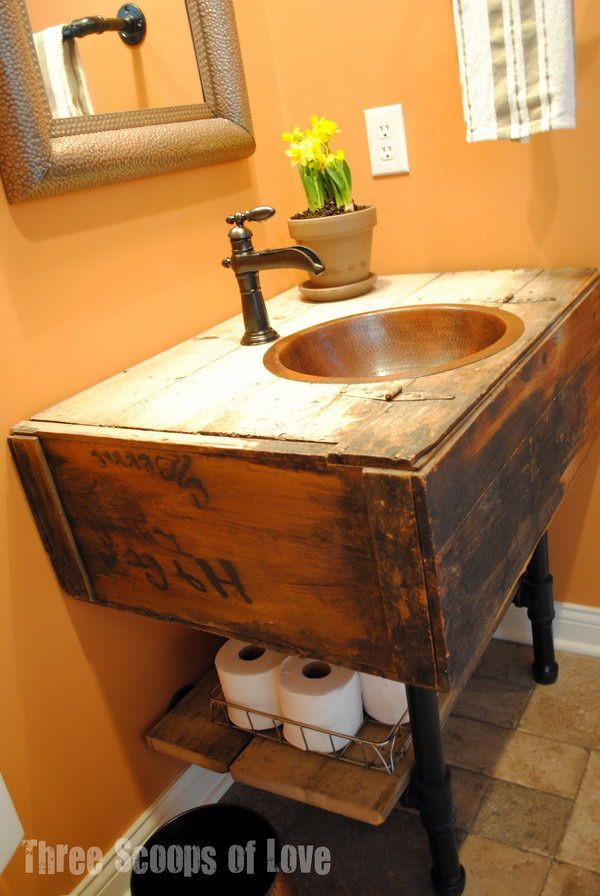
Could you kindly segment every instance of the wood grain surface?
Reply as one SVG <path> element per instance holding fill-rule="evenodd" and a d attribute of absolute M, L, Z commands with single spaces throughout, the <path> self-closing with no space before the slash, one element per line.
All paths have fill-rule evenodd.
<path fill-rule="evenodd" d="M 216 681 L 214 670 L 210 670 L 190 693 L 158 722 L 147 735 L 150 744 L 156 750 L 217 771 L 230 770 L 235 780 L 374 825 L 383 823 L 395 805 L 409 781 L 413 760 L 412 749 L 408 740 L 405 754 L 400 756 L 393 774 L 338 761 L 330 756 L 308 753 L 276 740 L 253 737 L 209 720 L 209 695 Z M 386 726 L 367 720 L 358 735 L 373 742 L 383 742 L 390 733 Z M 448 718 L 458 694 L 453 692 L 439 697 L 441 723 Z M 357 746 L 351 745 L 347 753 L 351 757 L 365 759 Z"/>
<path fill-rule="evenodd" d="M 234 780 L 372 825 L 383 824 L 408 785 L 413 767 L 413 752 L 411 745 L 398 761 L 393 774 L 338 761 L 334 758 L 301 751 L 292 746 L 255 737 L 233 763 L 230 770 Z M 440 716 L 442 724 L 447 720 L 458 694 L 454 691 L 440 697 Z M 363 731 L 365 737 L 369 737 L 368 722 Z"/>
<path fill-rule="evenodd" d="M 94 599 L 91 585 L 57 491 L 39 440 L 33 436 L 12 435 L 9 441 L 10 449 L 22 482 L 29 503 L 36 520 L 44 546 L 50 557 L 55 571 L 62 588 L 70 595 L 91 601 Z"/>
<path fill-rule="evenodd" d="M 317 657 L 340 663 L 350 649 L 366 669 L 393 669 L 360 470 L 321 468 L 312 470 L 278 467 L 165 446 L 112 441 L 109 448 L 101 439 L 65 440 L 43 437 L 44 450 L 98 601 L 188 623 L 222 635 L 237 636 L 289 652 L 311 651 Z"/>
<path fill-rule="evenodd" d="M 216 671 L 212 667 L 196 686 L 178 703 L 158 721 L 146 735 L 147 742 L 153 749 L 189 763 L 196 764 L 220 773 L 226 773 L 233 762 L 250 742 L 252 736 L 237 729 L 230 728 L 211 720 L 210 709 L 210 695 L 217 683 Z"/>
<path fill-rule="evenodd" d="M 565 269 L 405 275 L 380 279 L 376 291 L 359 299 L 315 306 L 300 301 L 295 288 L 270 302 L 271 319 L 282 335 L 349 313 L 400 306 L 458 302 L 500 306 L 521 318 L 525 331 L 511 347 L 467 367 L 394 383 L 388 398 L 377 385 L 300 383 L 274 377 L 261 364 L 265 347 L 240 347 L 241 319 L 232 319 L 43 412 L 13 428 L 12 450 L 44 541 L 65 591 L 114 607 L 139 612 L 447 692 L 464 682 L 505 610 L 523 568 L 600 429 L 598 336 L 600 316 L 599 272 Z"/>

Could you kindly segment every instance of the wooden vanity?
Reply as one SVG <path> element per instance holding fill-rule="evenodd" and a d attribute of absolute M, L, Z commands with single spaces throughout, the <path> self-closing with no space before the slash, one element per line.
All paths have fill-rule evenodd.
<path fill-rule="evenodd" d="M 10 438 L 12 451 L 42 536 L 64 591 L 83 600 L 141 613 L 393 678 L 447 695 L 463 686 L 510 602 L 529 559 L 598 432 L 600 381 L 599 345 L 600 283 L 598 271 L 569 269 L 403 275 L 381 278 L 375 291 L 360 299 L 321 305 L 303 304 L 294 288 L 269 302 L 271 321 L 282 336 L 332 318 L 400 305 L 455 303 L 500 306 L 524 321 L 524 332 L 511 346 L 470 366 L 396 383 L 343 384 L 295 382 L 272 375 L 261 363 L 267 346 L 241 347 L 242 321 L 236 317 L 45 411 L 15 427 Z M 382 821 L 407 777 L 372 810 L 375 797 L 365 796 L 365 821 Z M 331 801 L 319 794 L 312 801 L 341 812 L 340 781 L 328 784 Z M 288 787 L 269 781 L 266 772 L 261 786 L 306 798 L 306 781 Z M 295 753 L 288 772 L 302 760 L 315 761 L 311 780 L 318 781 L 327 759 Z M 234 762 L 248 744 L 242 735 L 222 753 Z"/>

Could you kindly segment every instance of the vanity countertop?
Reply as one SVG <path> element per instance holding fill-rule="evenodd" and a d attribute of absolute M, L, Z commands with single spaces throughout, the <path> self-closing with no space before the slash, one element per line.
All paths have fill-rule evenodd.
<path fill-rule="evenodd" d="M 277 378 L 262 365 L 266 347 L 241 347 L 242 317 L 231 319 L 15 426 L 10 440 L 17 467 L 60 582 L 68 593 L 100 604 L 143 613 L 444 691 L 465 681 L 509 603 L 521 573 L 600 428 L 599 271 L 569 269 L 400 275 L 380 278 L 376 290 L 361 298 L 332 304 L 307 305 L 293 288 L 269 302 L 271 321 L 282 336 L 336 317 L 395 306 L 453 302 L 503 306 L 524 321 L 524 333 L 508 348 L 466 367 L 392 384 L 314 384 Z"/>
<path fill-rule="evenodd" d="M 342 385 L 296 382 L 277 377 L 265 368 L 261 360 L 269 346 L 240 346 L 243 327 L 241 314 L 32 417 L 38 422 L 133 430 L 142 434 L 153 431 L 191 436 L 194 444 L 225 439 L 224 445 L 241 452 L 278 453 L 294 449 L 279 443 L 294 443 L 302 454 L 326 455 L 329 462 L 420 469 L 440 441 L 449 436 L 550 326 L 566 315 L 576 299 L 599 279 L 596 270 L 569 269 L 556 271 L 520 270 L 434 274 L 412 274 L 382 277 L 374 291 L 363 297 L 334 303 L 311 304 L 301 301 L 295 287 L 268 302 L 271 321 L 282 336 L 337 317 L 398 306 L 438 303 L 466 303 L 501 306 L 524 320 L 525 332 L 514 344 L 498 354 L 467 367 L 396 383 Z M 393 401 L 384 400 L 393 385 L 400 391 Z M 539 389 L 543 384 L 536 377 L 530 389 Z"/>

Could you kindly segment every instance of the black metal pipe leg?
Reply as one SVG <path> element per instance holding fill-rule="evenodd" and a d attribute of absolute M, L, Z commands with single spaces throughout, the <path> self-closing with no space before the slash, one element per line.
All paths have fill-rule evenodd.
<path fill-rule="evenodd" d="M 465 887 L 465 872 L 459 860 L 455 829 L 455 814 L 449 770 L 444 759 L 437 695 L 433 691 L 410 686 L 406 687 L 415 759 L 415 764 L 411 784 L 401 800 L 405 806 L 419 809 L 422 822 L 427 832 L 433 864 L 431 872 L 436 891 L 441 896 L 461 896 Z"/>
<path fill-rule="evenodd" d="M 546 532 L 535 549 L 522 580 L 517 601 L 518 605 L 527 607 L 527 615 L 531 622 L 534 660 L 532 666 L 533 679 L 539 684 L 547 685 L 555 683 L 558 677 L 559 668 L 555 658 L 553 635 L 553 622 L 555 615 L 553 589 L 553 579 L 549 570 L 548 538 Z"/>

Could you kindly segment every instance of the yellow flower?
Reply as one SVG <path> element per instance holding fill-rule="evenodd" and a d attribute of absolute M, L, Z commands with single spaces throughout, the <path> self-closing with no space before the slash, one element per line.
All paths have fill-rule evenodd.
<path fill-rule="evenodd" d="M 290 148 L 285 153 L 291 160 L 292 165 L 296 166 L 301 163 L 302 159 L 302 154 L 301 149 L 299 144 L 292 144 Z"/>
<path fill-rule="evenodd" d="M 307 154 L 310 161 L 322 168 L 326 163 L 326 158 L 327 156 L 326 149 L 319 137 L 312 136 L 306 138 L 305 142 L 307 149 Z"/>
<path fill-rule="evenodd" d="M 282 140 L 285 142 L 299 142 L 304 138 L 304 133 L 299 127 L 295 127 L 292 132 L 284 132 L 282 135 Z"/>
<path fill-rule="evenodd" d="M 321 170 L 326 164 L 326 154 L 323 146 L 319 139 L 312 136 L 304 136 L 301 140 L 292 142 L 286 154 L 291 160 L 294 166 L 299 164 L 303 166 L 310 165 Z"/>
<path fill-rule="evenodd" d="M 340 149 L 336 153 L 328 152 L 325 163 L 326 167 L 330 167 L 339 161 L 343 161 L 345 158 L 345 154 L 344 150 Z"/>
<path fill-rule="evenodd" d="M 294 167 L 298 167 L 310 210 L 314 212 L 318 209 L 323 208 L 328 201 L 334 201 L 337 207 L 349 211 L 353 210 L 351 175 L 342 148 L 335 151 L 330 150 L 329 141 L 340 132 L 336 122 L 324 117 L 312 116 L 310 120 L 310 127 L 303 130 L 298 127 L 282 134 L 282 140 L 290 145 L 285 151 Z"/>
<path fill-rule="evenodd" d="M 312 116 L 310 120 L 312 128 L 312 134 L 319 139 L 322 143 L 327 144 L 332 137 L 339 132 L 337 123 L 324 117 Z"/>

